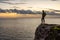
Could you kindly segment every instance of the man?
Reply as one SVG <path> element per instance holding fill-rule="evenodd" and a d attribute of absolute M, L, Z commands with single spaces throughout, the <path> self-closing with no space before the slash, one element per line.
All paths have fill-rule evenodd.
<path fill-rule="evenodd" d="M 46 15 L 46 14 L 43 9 L 42 12 L 41 24 L 44 24 L 45 23 L 45 19 L 44 19 Z"/>

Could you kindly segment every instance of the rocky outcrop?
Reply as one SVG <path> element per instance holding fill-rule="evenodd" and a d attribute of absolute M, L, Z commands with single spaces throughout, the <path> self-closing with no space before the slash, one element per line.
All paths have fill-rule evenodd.
<path fill-rule="evenodd" d="M 60 40 L 60 25 L 56 24 L 40 24 L 37 28 L 35 32 L 35 36 L 34 40 Z"/>

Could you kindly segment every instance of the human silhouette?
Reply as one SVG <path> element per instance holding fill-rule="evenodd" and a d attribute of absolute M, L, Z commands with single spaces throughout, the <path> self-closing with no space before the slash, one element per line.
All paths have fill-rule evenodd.
<path fill-rule="evenodd" d="M 41 24 L 44 24 L 45 22 L 45 18 L 46 14 L 43 9 L 42 12 Z"/>

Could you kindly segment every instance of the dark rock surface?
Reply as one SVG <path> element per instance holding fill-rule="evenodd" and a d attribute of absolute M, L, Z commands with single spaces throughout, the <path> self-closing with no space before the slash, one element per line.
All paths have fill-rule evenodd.
<path fill-rule="evenodd" d="M 35 32 L 35 36 L 34 40 L 60 40 L 60 25 L 56 24 L 40 24 L 37 28 Z"/>

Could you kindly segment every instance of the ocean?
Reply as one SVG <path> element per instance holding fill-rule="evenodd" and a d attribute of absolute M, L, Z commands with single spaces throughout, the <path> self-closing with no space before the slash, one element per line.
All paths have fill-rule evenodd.
<path fill-rule="evenodd" d="M 34 34 L 36 29 L 41 23 L 41 18 L 18 18 L 14 19 L 16 18 L 12 19 L 6 19 L 0 18 L 0 40 L 34 40 L 34 36 L 36 36 Z M 60 18 L 46 18 L 45 21 L 46 19 L 46 23 L 51 24 L 60 24 Z"/>

